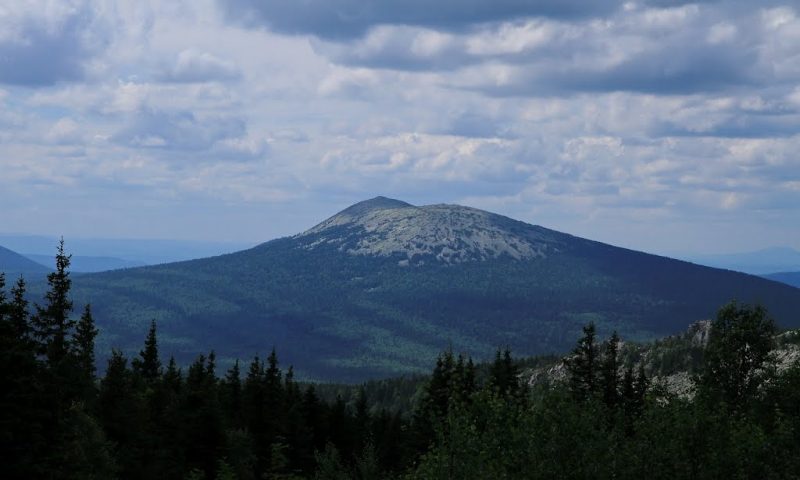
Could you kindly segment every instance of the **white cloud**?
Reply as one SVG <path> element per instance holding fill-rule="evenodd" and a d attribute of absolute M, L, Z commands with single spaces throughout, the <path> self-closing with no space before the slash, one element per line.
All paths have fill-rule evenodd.
<path fill-rule="evenodd" d="M 64 208 L 99 203 L 123 208 L 131 192 L 153 208 L 152 236 L 215 236 L 201 220 L 182 221 L 179 233 L 170 217 L 202 218 L 192 205 L 217 206 L 220 217 L 245 219 L 227 234 L 258 240 L 303 229 L 338 205 L 382 193 L 414 202 L 464 201 L 539 223 L 617 243 L 668 246 L 670 225 L 679 225 L 688 238 L 728 242 L 728 235 L 707 233 L 708 221 L 746 226 L 739 244 L 791 243 L 800 237 L 798 228 L 763 226 L 763 213 L 784 211 L 783 224 L 798 216 L 800 93 L 800 21 L 794 7 L 719 0 L 660 9 L 659 2 L 600 2 L 595 10 L 574 13 L 557 5 L 538 16 L 508 10 L 456 19 L 439 14 L 455 5 L 414 4 L 413 12 L 387 11 L 365 24 L 315 24 L 308 19 L 282 17 L 287 24 L 258 30 L 228 20 L 217 1 L 121 2 L 67 0 L 63 2 L 4 2 L 0 8 L 0 52 L 26 68 L 25 77 L 0 70 L 0 199 L 16 209 L 14 230 L 63 229 L 65 217 L 87 229 L 100 228 L 102 221 L 69 217 Z M 285 223 L 262 221 L 266 210 Z"/>

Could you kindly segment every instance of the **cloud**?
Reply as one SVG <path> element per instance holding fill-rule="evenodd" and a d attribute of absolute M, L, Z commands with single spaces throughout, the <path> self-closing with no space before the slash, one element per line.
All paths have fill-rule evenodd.
<path fill-rule="evenodd" d="M 113 205 L 127 221 L 115 223 L 115 235 L 212 238 L 222 233 L 206 228 L 210 221 L 226 224 L 225 235 L 257 241 L 302 230 L 343 205 L 382 193 L 417 203 L 462 202 L 566 231 L 633 247 L 714 245 L 789 243 L 799 238 L 800 152 L 800 20 L 795 2 L 729 0 L 707 1 L 521 1 L 369 2 L 365 0 L 108 2 L 101 0 L 30 1 L 4 3 L 0 11 L 0 58 L 24 69 L 0 69 L 0 197 L 15 213 L 6 224 L 17 230 L 98 232 L 115 221 L 98 206 Z M 141 199 L 140 208 L 126 210 L 131 191 Z"/>
<path fill-rule="evenodd" d="M 134 148 L 143 149 L 160 149 L 190 153 L 209 150 L 219 142 L 228 142 L 242 136 L 246 133 L 246 124 L 242 119 L 231 117 L 200 117 L 190 112 L 145 111 L 135 116 L 130 124 L 115 134 L 112 138 L 114 142 Z"/>
<path fill-rule="evenodd" d="M 800 54 L 800 24 L 793 10 L 783 7 L 760 11 L 722 3 L 705 5 L 689 4 L 664 8 L 653 8 L 636 4 L 595 18 L 518 18 L 508 22 L 480 24 L 463 31 L 437 30 L 436 26 L 392 24 L 376 26 L 359 38 L 313 41 L 314 49 L 337 64 L 356 68 L 441 73 L 441 83 L 456 88 L 470 88 L 494 96 L 546 96 L 570 94 L 576 92 L 641 92 L 673 95 L 768 85 L 776 82 L 791 83 L 800 79 L 800 68 L 791 59 Z"/>
<path fill-rule="evenodd" d="M 0 11 L 0 83 L 29 86 L 46 86 L 61 81 L 76 81 L 84 78 L 87 62 L 106 45 L 108 30 L 95 16 L 91 6 L 83 2 L 67 0 L 63 2 L 22 2 L 5 6 Z"/>
<path fill-rule="evenodd" d="M 275 32 L 290 34 L 307 34 L 326 39 L 343 40 L 360 37 L 374 27 L 381 25 L 402 25 L 427 27 L 449 31 L 466 29 L 481 24 L 531 17 L 566 18 L 585 18 L 609 13 L 617 9 L 620 2 L 612 0 L 599 0 L 588 2 L 577 0 L 498 0 L 489 2 L 484 0 L 441 0 L 434 3 L 423 0 L 412 0 L 401 2 L 376 2 L 368 0 L 317 0 L 297 1 L 283 0 L 269 1 L 247 0 L 218 0 L 221 6 L 231 19 L 253 26 L 264 26 Z"/>
<path fill-rule="evenodd" d="M 233 61 L 224 60 L 209 53 L 188 49 L 180 52 L 174 64 L 165 68 L 159 77 L 162 81 L 192 83 L 214 81 L 227 81 L 240 79 L 241 74 L 239 69 Z"/>

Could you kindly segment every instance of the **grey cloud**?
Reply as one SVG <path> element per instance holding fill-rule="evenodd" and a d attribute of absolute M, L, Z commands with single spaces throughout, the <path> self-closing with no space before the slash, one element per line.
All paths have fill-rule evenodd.
<path fill-rule="evenodd" d="M 735 115 L 722 120 L 702 129 L 691 129 L 679 123 L 667 121 L 655 126 L 651 133 L 657 136 L 703 136 L 737 138 L 765 138 L 788 137 L 800 134 L 800 116 L 796 115 Z"/>
<path fill-rule="evenodd" d="M 186 83 L 196 83 L 212 81 L 225 81 L 239 79 L 241 76 L 241 72 L 234 62 L 225 60 L 206 52 L 201 52 L 189 49 L 179 53 L 173 65 L 166 67 L 159 76 L 159 80 L 171 82 Z"/>
<path fill-rule="evenodd" d="M 696 43 L 693 47 L 689 45 L 667 45 L 654 50 L 649 50 L 605 71 L 597 72 L 586 72 L 576 71 L 547 78 L 547 83 L 556 88 L 586 91 L 631 91 L 653 93 L 676 94 L 713 91 L 730 86 L 755 83 L 755 79 L 750 70 L 757 59 L 754 52 L 732 48 L 707 47 Z"/>
<path fill-rule="evenodd" d="M 8 25 L 6 30 L 13 33 L 0 38 L 0 83 L 33 86 L 48 86 L 60 81 L 72 81 L 81 79 L 84 75 L 84 63 L 106 41 L 97 32 L 89 33 L 94 27 L 92 14 L 88 8 L 76 10 L 57 25 L 47 25 L 44 20 L 31 15 L 21 19 L 10 18 L 10 22 L 20 22 L 15 26 Z M 4 28 L 0 21 L 0 28 Z"/>
<path fill-rule="evenodd" d="M 581 0 L 442 0 L 434 2 L 427 0 L 386 1 L 356 0 L 218 0 L 229 17 L 253 26 L 262 25 L 278 33 L 297 34 L 308 34 L 327 39 L 344 40 L 360 37 L 374 26 L 386 24 L 420 26 L 446 30 L 460 30 L 484 23 L 517 19 L 523 17 L 582 18 L 614 12 L 622 2 L 615 0 L 596 0 L 589 2 Z"/>
<path fill-rule="evenodd" d="M 513 139 L 517 137 L 507 123 L 508 119 L 500 119 L 474 112 L 463 112 L 451 118 L 445 128 L 442 128 L 440 133 L 472 138 L 496 138 Z"/>
<path fill-rule="evenodd" d="M 742 13 L 732 6 L 729 11 L 719 5 L 713 7 L 625 12 L 621 11 L 611 17 L 607 26 L 588 21 L 563 21 L 543 20 L 530 23 L 508 23 L 487 26 L 460 33 L 443 33 L 418 27 L 387 26 L 372 30 L 366 37 L 348 43 L 316 41 L 315 51 L 342 65 L 402 71 L 433 71 L 451 75 L 442 83 L 452 87 L 473 89 L 495 96 L 546 96 L 570 94 L 576 92 L 607 92 L 622 91 L 664 94 L 684 94 L 710 92 L 739 87 L 758 87 L 775 81 L 770 55 L 777 55 L 767 48 L 772 32 L 763 30 L 754 11 Z M 483 67 L 505 67 L 508 73 L 502 81 L 482 71 Z M 723 37 L 710 38 L 717 28 Z M 481 45 L 482 38 L 497 43 Z M 502 43 L 503 35 L 509 35 L 506 45 Z"/>
<path fill-rule="evenodd" d="M 237 118 L 223 117 L 199 118 L 190 112 L 171 113 L 150 111 L 138 115 L 131 124 L 113 136 L 112 140 L 118 143 L 135 148 L 154 149 L 175 151 L 198 152 L 209 150 L 218 142 L 243 136 L 246 132 L 246 126 L 244 121 Z"/>

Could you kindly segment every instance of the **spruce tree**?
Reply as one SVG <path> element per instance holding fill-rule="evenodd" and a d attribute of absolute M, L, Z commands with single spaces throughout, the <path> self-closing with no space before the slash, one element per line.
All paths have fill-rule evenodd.
<path fill-rule="evenodd" d="M 47 275 L 47 280 L 49 288 L 45 296 L 46 303 L 44 307 L 36 306 L 37 313 L 33 319 L 34 336 L 38 346 L 38 353 L 46 359 L 48 366 L 52 369 L 58 369 L 63 363 L 69 351 L 69 337 L 76 321 L 69 319 L 73 304 L 69 296 L 71 282 L 69 270 L 71 255 L 65 254 L 63 237 L 59 243 L 56 258 L 56 270 Z"/>
<path fill-rule="evenodd" d="M 156 331 L 157 329 L 155 320 L 152 320 L 145 342 L 144 347 L 139 353 L 139 358 L 134 359 L 132 363 L 134 371 L 147 381 L 153 383 L 161 374 L 161 363 L 159 358 L 157 336 Z"/>
<path fill-rule="evenodd" d="M 517 398 L 520 391 L 519 376 L 519 371 L 512 358 L 510 349 L 507 348 L 503 351 L 497 350 L 494 362 L 491 366 L 490 371 L 489 385 L 493 388 L 493 392 L 506 399 Z"/>
<path fill-rule="evenodd" d="M 32 347 L 31 338 L 31 326 L 29 323 L 29 316 L 28 307 L 29 303 L 26 298 L 26 283 L 23 277 L 19 277 L 15 285 L 11 291 L 12 296 L 11 300 L 7 305 L 7 313 L 8 319 L 15 334 L 19 341 L 27 346 Z"/>
<path fill-rule="evenodd" d="M 619 402 L 619 379 L 618 375 L 619 363 L 618 355 L 619 343 L 619 337 L 616 330 L 605 344 L 602 360 L 600 367 L 600 379 L 602 383 L 602 390 L 603 400 L 606 406 L 611 409 L 615 409 Z"/>
<path fill-rule="evenodd" d="M 225 415 L 231 428 L 242 428 L 242 386 L 239 362 L 238 358 L 234 364 L 228 371 L 222 383 L 222 399 Z"/>
<path fill-rule="evenodd" d="M 88 403 L 92 403 L 95 395 L 95 374 L 96 370 L 95 361 L 95 341 L 98 331 L 95 327 L 90 305 L 87 304 L 76 328 L 73 344 L 73 354 L 75 357 L 77 365 L 77 380 L 82 391 L 82 399 Z"/>
<path fill-rule="evenodd" d="M 758 395 L 761 386 L 767 379 L 774 365 L 774 359 L 771 353 L 774 346 L 775 324 L 763 307 L 742 305 L 733 302 L 719 309 L 717 317 L 712 324 L 708 343 L 704 355 L 704 367 L 698 379 L 700 398 L 713 402 L 721 402 L 732 411 L 743 412 Z"/>
<path fill-rule="evenodd" d="M 564 361 L 568 374 L 569 388 L 575 398 L 582 400 L 586 400 L 595 394 L 597 389 L 597 359 L 598 355 L 596 342 L 596 330 L 593 322 L 583 327 L 583 336 L 578 342 L 570 357 Z"/>
<path fill-rule="evenodd" d="M 36 358 L 36 353 L 28 335 L 29 330 L 27 308 L 27 302 L 24 298 L 25 282 L 21 277 L 11 292 L 11 300 L 6 296 L 4 275 L 0 274 L 0 469 L 7 478 L 37 478 L 48 474 L 46 463 L 42 461 L 52 447 L 49 440 L 53 437 L 44 438 L 43 432 L 47 430 L 52 406 L 41 390 L 41 370 Z"/>

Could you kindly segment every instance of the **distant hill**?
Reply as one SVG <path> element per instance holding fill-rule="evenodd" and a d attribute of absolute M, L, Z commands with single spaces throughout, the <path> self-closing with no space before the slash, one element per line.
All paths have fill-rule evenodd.
<path fill-rule="evenodd" d="M 343 381 L 356 381 L 395 374 L 427 371 L 436 355 L 448 346 L 481 359 L 497 347 L 510 346 L 518 356 L 565 351 L 573 345 L 582 325 L 594 320 L 601 335 L 616 330 L 630 340 L 647 340 L 678 332 L 697 320 L 711 318 L 720 306 L 732 299 L 763 302 L 782 326 L 800 326 L 800 289 L 741 273 L 714 269 L 587 240 L 476 209 L 454 205 L 415 206 L 381 197 L 354 205 L 295 237 L 277 239 L 237 253 L 197 260 L 75 277 L 75 304 L 91 302 L 102 333 L 99 344 L 100 354 L 115 346 L 137 353 L 151 318 L 158 320 L 162 351 L 184 362 L 214 347 L 221 365 L 235 357 L 246 359 L 276 347 L 284 364 L 293 364 L 300 378 Z"/>
<path fill-rule="evenodd" d="M 775 247 L 756 251 L 731 254 L 704 255 L 687 257 L 687 260 L 703 265 L 739 271 L 756 275 L 762 275 L 777 272 L 795 271 L 800 270 L 800 252 L 788 247 Z"/>
<path fill-rule="evenodd" d="M 0 246 L 0 272 L 5 272 L 7 284 L 11 284 L 17 276 L 22 275 L 27 278 L 31 276 L 44 276 L 49 270 L 48 268 L 4 247 Z"/>
<path fill-rule="evenodd" d="M 773 280 L 777 281 L 800 288 L 800 271 L 798 272 L 781 272 L 764 275 L 764 277 Z"/>
<path fill-rule="evenodd" d="M 76 263 L 83 257 L 104 257 L 140 265 L 150 265 L 201 258 L 232 252 L 248 248 L 255 243 L 237 242 L 215 242 L 183 240 L 134 239 L 73 238 L 69 236 L 66 240 L 66 248 L 72 254 L 77 266 L 81 265 L 88 271 L 92 269 L 100 269 L 98 264 L 107 260 Z M 44 264 L 48 267 L 52 264 L 59 238 L 55 236 L 27 235 L 0 233 L 0 245 L 25 255 L 44 257 Z M 113 268 L 128 268 L 116 266 Z"/>
<path fill-rule="evenodd" d="M 90 273 L 145 266 L 146 264 L 142 262 L 126 260 L 121 258 L 109 257 L 83 256 L 73 255 L 71 259 L 71 269 L 73 272 L 86 273 Z M 53 264 L 54 260 L 54 255 L 29 254 L 23 254 L 27 258 L 45 266 Z"/>

